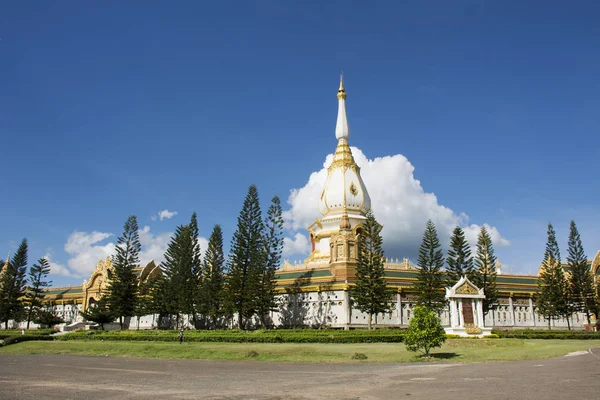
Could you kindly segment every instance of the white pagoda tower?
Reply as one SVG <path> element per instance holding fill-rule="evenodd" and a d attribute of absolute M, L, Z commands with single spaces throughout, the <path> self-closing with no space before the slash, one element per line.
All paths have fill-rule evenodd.
<path fill-rule="evenodd" d="M 345 226 L 345 230 L 357 235 L 365 218 L 366 211 L 371 207 L 371 201 L 360 174 L 360 169 L 353 158 L 349 144 L 349 127 L 346 112 L 346 93 L 342 78 L 340 78 L 340 85 L 337 93 L 338 103 L 338 113 L 335 134 L 338 142 L 332 162 L 328 169 L 328 175 L 322 192 L 319 199 L 319 208 L 322 218 L 318 219 L 308 227 L 312 247 L 312 251 L 305 263 L 307 268 L 312 268 L 326 266 L 332 262 L 330 247 L 332 236 L 340 234 L 340 225 L 344 215 L 350 223 L 349 229 Z"/>

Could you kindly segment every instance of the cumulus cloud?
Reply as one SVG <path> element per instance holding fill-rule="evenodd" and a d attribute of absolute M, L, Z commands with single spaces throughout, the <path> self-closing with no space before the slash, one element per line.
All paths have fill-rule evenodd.
<path fill-rule="evenodd" d="M 107 240 L 115 235 L 110 233 L 98 232 L 87 232 L 75 231 L 70 235 L 64 248 L 69 257 L 67 266 L 51 261 L 50 253 L 44 256 L 50 260 L 51 270 L 51 274 L 80 278 L 88 278 L 98 262 L 114 254 L 115 244 L 111 241 Z M 157 264 L 164 261 L 164 254 L 173 234 L 172 232 L 165 232 L 156 234 L 152 232 L 149 226 L 145 226 L 139 230 L 140 243 L 142 246 L 139 257 L 140 261 L 140 265 L 145 265 L 153 259 Z M 203 255 L 208 246 L 208 240 L 203 237 L 199 237 L 199 241 Z"/>
<path fill-rule="evenodd" d="M 282 255 L 283 257 L 287 257 L 291 255 L 298 254 L 303 254 L 307 253 L 312 249 L 307 236 L 297 232 L 293 238 L 285 237 L 283 246 Z"/>
<path fill-rule="evenodd" d="M 67 267 L 62 264 L 57 263 L 52 260 L 52 256 L 49 252 L 44 255 L 44 257 L 48 262 L 50 266 L 50 274 L 55 275 L 68 276 L 72 276 L 71 270 L 70 272 Z"/>
<path fill-rule="evenodd" d="M 441 243 L 446 246 L 452 231 L 457 224 L 464 228 L 471 243 L 475 243 L 480 226 L 476 224 L 469 224 L 469 217 L 464 213 L 458 213 L 440 204 L 434 193 L 425 192 L 419 180 L 414 177 L 414 167 L 406 157 L 400 154 L 372 159 L 368 159 L 359 148 L 352 147 L 352 152 L 357 163 L 361 170 L 361 174 L 370 195 L 373 210 L 378 220 L 384 225 L 383 234 L 386 255 L 393 257 L 407 257 L 415 259 L 419 248 L 426 221 L 430 218 L 435 223 Z M 301 247 L 294 247 L 292 243 L 304 243 L 300 236 L 308 243 L 305 230 L 315 219 L 321 217 L 318 211 L 318 200 L 327 176 L 327 170 L 333 159 L 333 153 L 326 157 L 322 169 L 311 174 L 307 183 L 304 187 L 291 190 L 288 200 L 290 207 L 284 214 L 286 227 L 294 238 L 287 238 L 287 251 L 301 250 Z M 509 245 L 509 241 L 502 237 L 497 228 L 486 225 L 496 247 Z"/>
<path fill-rule="evenodd" d="M 161 221 L 165 220 L 166 219 L 170 219 L 178 214 L 178 212 L 176 211 L 170 211 L 167 209 L 166 209 L 159 211 L 158 214 L 151 217 L 152 220 L 156 222 L 157 218 Z"/>
<path fill-rule="evenodd" d="M 113 253 L 115 245 L 111 242 L 101 244 L 114 234 L 94 231 L 90 233 L 85 232 L 75 231 L 69 237 L 64 247 L 65 251 L 69 254 L 68 267 L 73 276 L 79 277 L 88 276 L 93 270 L 98 261 L 104 259 Z"/>

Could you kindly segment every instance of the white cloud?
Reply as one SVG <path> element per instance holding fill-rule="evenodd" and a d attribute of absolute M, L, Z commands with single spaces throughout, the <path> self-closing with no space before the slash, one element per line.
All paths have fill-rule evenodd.
<path fill-rule="evenodd" d="M 475 224 L 471 224 L 471 225 L 463 227 L 464 233 L 465 231 L 465 236 L 471 247 L 471 252 L 474 257 L 476 254 L 476 248 L 478 236 L 480 232 L 481 226 Z M 509 246 L 511 242 L 502 237 L 500 233 L 496 227 L 492 227 L 486 223 L 482 224 L 487 230 L 491 237 L 494 248 L 501 247 Z"/>
<path fill-rule="evenodd" d="M 145 226 L 139 230 L 139 236 L 142 249 L 139 256 L 141 265 L 145 265 L 153 259 L 157 264 L 164 261 L 164 253 L 172 236 L 172 232 L 166 232 L 155 235 L 152 233 L 149 226 Z"/>
<path fill-rule="evenodd" d="M 165 209 L 160 211 L 159 210 L 158 216 L 160 220 L 161 221 L 165 219 L 170 219 L 178 214 L 178 212 L 174 211 L 172 211 L 172 212 L 167 209 Z"/>
<path fill-rule="evenodd" d="M 308 238 L 304 235 L 300 233 L 296 233 L 293 238 L 285 237 L 284 240 L 282 255 L 283 257 L 287 257 L 291 255 L 308 253 L 311 249 L 311 247 Z"/>
<path fill-rule="evenodd" d="M 50 253 L 48 251 L 44 257 L 48 262 L 50 266 L 50 274 L 54 275 L 71 276 L 72 276 L 71 272 L 69 271 L 67 267 L 61 264 L 52 261 L 52 257 Z"/>
<path fill-rule="evenodd" d="M 103 243 L 107 239 L 113 235 L 111 233 L 95 232 L 90 233 L 77 231 L 71 234 L 65 245 L 65 250 L 70 257 L 67 267 L 57 263 L 51 262 L 52 274 L 83 278 L 88 278 L 98 262 L 110 256 L 114 253 L 115 244 L 111 242 Z M 142 247 L 139 257 L 142 267 L 152 260 L 158 264 L 164 260 L 164 255 L 173 234 L 172 232 L 165 232 L 154 235 L 149 226 L 145 226 L 139 230 L 140 243 Z M 203 255 L 208 246 L 208 240 L 203 237 L 199 237 L 199 241 Z M 50 258 L 49 254 L 45 257 Z"/>
<path fill-rule="evenodd" d="M 97 232 L 95 231 L 90 233 L 74 231 L 68 239 L 64 249 L 71 257 L 68 261 L 68 267 L 73 276 L 82 277 L 87 277 L 93 270 L 98 261 L 104 259 L 113 253 L 115 245 L 111 242 L 104 244 L 100 243 L 113 235 L 110 233 Z"/>
<path fill-rule="evenodd" d="M 414 176 L 414 167 L 406 157 L 400 154 L 369 159 L 357 147 L 352 147 L 352 152 L 358 165 L 361 169 L 361 174 L 370 195 L 373 210 L 378 221 L 384 225 L 383 233 L 386 255 L 390 257 L 407 257 L 415 259 L 419 248 L 426 221 L 431 218 L 436 226 L 441 243 L 445 246 L 455 226 L 459 225 L 468 231 L 468 240 L 472 239 L 473 234 L 479 230 L 479 225 L 468 223 L 468 216 L 464 213 L 458 213 L 440 204 L 434 193 L 425 192 L 420 183 Z M 293 239 L 288 240 L 288 251 L 295 249 L 291 243 L 304 243 L 298 235 L 303 236 L 307 244 L 308 240 L 304 234 L 306 227 L 321 215 L 318 211 L 318 199 L 327 176 L 327 167 L 332 163 L 333 155 L 329 154 L 326 158 L 322 169 L 311 174 L 305 187 L 291 190 L 288 203 L 292 207 L 284 213 L 287 228 L 294 234 L 298 230 Z M 502 237 L 496 228 L 486 225 L 492 236 L 494 246 L 499 247 L 509 245 L 508 241 Z"/>

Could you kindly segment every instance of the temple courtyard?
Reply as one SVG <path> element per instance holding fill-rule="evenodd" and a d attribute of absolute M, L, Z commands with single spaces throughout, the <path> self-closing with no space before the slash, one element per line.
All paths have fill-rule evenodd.
<path fill-rule="evenodd" d="M 554 358 L 522 361 L 459 363 L 452 362 L 400 363 L 308 363 L 220 360 L 196 360 L 113 357 L 95 357 L 76 355 L 32 354 L 11 354 L 4 352 L 0 355 L 0 399 L 31 399 L 36 398 L 59 399 L 158 398 L 181 399 L 194 398 L 217 399 L 380 399 L 409 397 L 413 399 L 451 398 L 523 399 L 596 398 L 600 388 L 600 348 L 593 348 Z"/>

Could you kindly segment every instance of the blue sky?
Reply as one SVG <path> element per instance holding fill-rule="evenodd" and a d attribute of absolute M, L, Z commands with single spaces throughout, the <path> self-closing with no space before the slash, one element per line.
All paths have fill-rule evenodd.
<path fill-rule="evenodd" d="M 274 194 L 287 201 L 291 190 L 304 187 L 335 147 L 336 91 L 339 72 L 344 70 L 352 142 L 369 160 L 402 154 L 415 171 L 395 171 L 419 181 L 424 193 L 435 194 L 437 201 L 430 213 L 445 207 L 465 224 L 492 225 L 504 244 L 496 249 L 501 261 L 514 272 L 535 272 L 543 254 L 547 221 L 554 222 L 565 257 L 569 220 L 577 220 L 589 258 L 600 248 L 598 175 L 600 108 L 600 6 L 597 2 L 419 1 L 363 3 L 302 1 L 213 2 L 104 2 L 93 5 L 79 2 L 3 2 L 0 14 L 0 146 L 2 150 L 0 226 L 0 253 L 14 249 L 23 236 L 30 240 L 30 261 L 48 254 L 56 267 L 55 284 L 77 284 L 94 265 L 93 259 L 115 241 L 127 216 L 135 213 L 146 230 L 148 247 L 158 253 L 176 226 L 187 222 L 194 209 L 199 214 L 202 236 L 209 237 L 213 224 L 221 224 L 228 244 L 248 185 L 257 184 L 264 209 Z M 415 257 L 414 237 L 421 236 L 428 210 L 422 207 L 404 236 L 389 237 L 388 256 Z M 170 219 L 153 218 L 163 209 L 178 212 Z M 317 203 L 288 205 L 316 212 Z M 372 183 L 388 189 L 394 185 L 393 173 L 390 181 Z M 399 220 L 381 221 L 389 229 L 404 222 Z M 389 205 L 396 206 L 406 199 L 400 193 Z M 298 229 L 287 232 L 290 237 L 305 231 Z M 286 258 L 302 259 L 301 251 Z M 380 168 L 392 168 L 382 160 Z"/>

